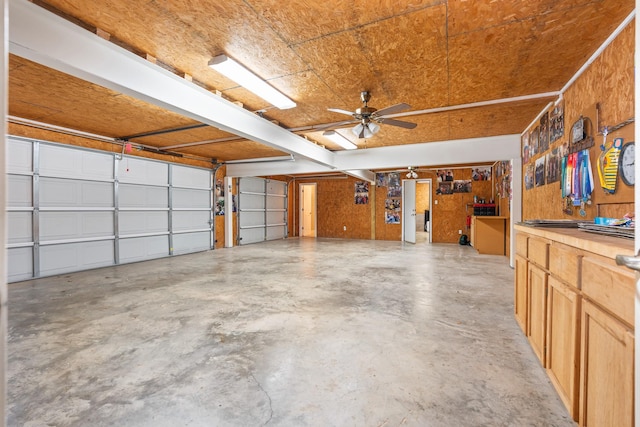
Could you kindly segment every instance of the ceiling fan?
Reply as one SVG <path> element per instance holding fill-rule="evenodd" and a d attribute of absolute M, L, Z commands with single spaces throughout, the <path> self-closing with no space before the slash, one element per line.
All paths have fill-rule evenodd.
<path fill-rule="evenodd" d="M 357 109 L 353 112 L 341 109 L 329 108 L 329 111 L 352 116 L 353 120 L 346 121 L 331 125 L 330 127 L 336 127 L 354 123 L 358 123 L 351 131 L 359 138 L 369 138 L 379 131 L 380 127 L 379 124 L 385 124 L 410 129 L 416 128 L 417 124 L 393 119 L 387 116 L 411 108 L 410 104 L 402 103 L 390 106 L 379 110 L 367 105 L 371 97 L 370 92 L 366 91 L 361 91 L 360 96 L 363 106 Z"/>

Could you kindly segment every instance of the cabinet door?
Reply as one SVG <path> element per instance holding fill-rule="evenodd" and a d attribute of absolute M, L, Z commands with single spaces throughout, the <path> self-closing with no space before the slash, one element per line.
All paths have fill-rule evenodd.
<path fill-rule="evenodd" d="M 527 260 L 523 257 L 519 255 L 516 255 L 515 260 L 515 275 L 514 298 L 514 305 L 515 317 L 518 323 L 525 334 L 527 334 L 527 279 L 528 271 Z"/>
<path fill-rule="evenodd" d="M 579 334 L 580 298 L 576 292 L 550 275 L 548 281 L 547 320 L 547 372 L 551 380 L 567 409 L 574 420 L 578 421 L 578 399 L 579 379 L 578 375 L 579 357 Z"/>
<path fill-rule="evenodd" d="M 545 368 L 546 365 L 545 347 L 546 341 L 546 313 L 547 273 L 543 270 L 530 263 L 528 269 L 528 330 L 528 338 L 535 353 Z"/>
<path fill-rule="evenodd" d="M 630 427 L 634 426 L 634 410 L 633 406 L 634 348 L 633 332 L 616 319 L 603 311 L 589 301 L 584 300 L 582 308 L 580 390 L 579 422 L 581 426 L 593 427 L 602 426 Z"/>

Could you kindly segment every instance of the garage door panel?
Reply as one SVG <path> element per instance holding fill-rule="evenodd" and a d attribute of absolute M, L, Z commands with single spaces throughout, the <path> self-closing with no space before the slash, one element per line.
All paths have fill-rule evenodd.
<path fill-rule="evenodd" d="M 67 179 L 51 178 L 40 178 L 40 207 L 112 207 L 114 202 L 113 189 L 113 184 L 108 182 L 80 181 Z"/>
<path fill-rule="evenodd" d="M 168 232 L 169 226 L 168 215 L 170 214 L 166 211 L 149 211 L 149 212 L 133 211 L 121 212 L 119 214 L 119 230 L 121 235 L 150 233 L 161 232 Z"/>
<path fill-rule="evenodd" d="M 30 174 L 33 170 L 33 160 L 32 162 L 33 144 L 31 141 L 18 140 L 9 138 L 7 142 L 7 156 L 8 154 L 7 169 L 7 173 Z"/>
<path fill-rule="evenodd" d="M 207 190 L 188 189 L 178 188 L 174 188 L 172 195 L 174 208 L 210 208 L 211 204 L 211 192 Z"/>
<path fill-rule="evenodd" d="M 272 195 L 277 195 L 282 196 L 286 195 L 286 183 L 278 181 L 269 180 L 266 185 L 267 190 L 267 194 Z"/>
<path fill-rule="evenodd" d="M 184 187 L 210 190 L 212 185 L 211 173 L 209 170 L 193 168 L 194 167 L 187 167 L 175 165 L 171 165 L 172 169 L 172 185 L 179 187 Z"/>
<path fill-rule="evenodd" d="M 168 185 L 168 176 L 169 164 L 156 161 L 152 161 L 128 156 L 124 156 L 122 160 L 118 161 L 118 180 L 122 183 L 142 184 L 152 186 L 164 186 Z"/>
<path fill-rule="evenodd" d="M 32 212 L 7 212 L 7 241 L 9 244 L 33 242 L 33 231 Z"/>
<path fill-rule="evenodd" d="M 253 229 L 245 229 L 241 230 L 240 235 L 240 243 L 241 245 L 261 242 L 265 241 L 265 232 L 264 228 L 257 228 Z"/>
<path fill-rule="evenodd" d="M 98 237 L 114 236 L 114 229 L 113 212 L 41 212 L 40 217 L 40 241 L 76 239 Z"/>
<path fill-rule="evenodd" d="M 279 225 L 284 224 L 286 219 L 285 212 L 267 212 L 267 225 Z"/>
<path fill-rule="evenodd" d="M 21 280 L 28 280 L 33 278 L 33 251 L 31 247 L 23 247 L 21 248 L 11 248 L 7 250 L 7 255 L 8 281 L 13 282 Z"/>
<path fill-rule="evenodd" d="M 106 241 L 88 242 L 41 246 L 40 251 L 40 269 L 41 275 L 48 275 L 59 274 L 112 265 L 114 264 L 114 242 L 111 240 Z"/>
<path fill-rule="evenodd" d="M 260 195 L 248 194 L 240 194 L 240 207 L 242 210 L 247 209 L 265 209 L 265 200 L 264 196 Z"/>
<path fill-rule="evenodd" d="M 177 234 L 173 236 L 173 254 L 181 254 L 199 251 L 209 250 L 211 245 L 211 232 L 199 232 L 197 233 L 191 233 Z"/>
<path fill-rule="evenodd" d="M 30 176 L 16 175 L 7 175 L 7 207 L 29 207 L 33 206 L 33 190 L 32 177 Z"/>
<path fill-rule="evenodd" d="M 113 166 L 114 156 L 111 154 L 79 149 L 74 147 L 69 147 L 46 144 L 40 144 L 40 174 L 43 176 L 48 176 L 92 180 L 100 180 L 105 181 L 113 179 Z"/>
<path fill-rule="evenodd" d="M 159 187 L 125 184 L 119 185 L 119 204 L 120 208 L 125 208 L 129 207 L 134 208 L 168 208 L 168 187 Z"/>
<path fill-rule="evenodd" d="M 286 226 L 269 226 L 271 227 L 267 227 L 267 240 L 281 239 L 287 237 L 287 233 Z"/>
<path fill-rule="evenodd" d="M 174 231 L 180 231 L 202 229 L 211 227 L 210 222 L 210 211 L 176 211 L 172 213 L 172 223 Z"/>
<path fill-rule="evenodd" d="M 258 178 L 241 178 L 239 184 L 239 189 L 241 193 L 244 192 L 262 193 L 263 195 L 265 192 L 265 180 Z"/>
<path fill-rule="evenodd" d="M 268 196 L 266 200 L 267 205 L 267 209 L 284 209 L 286 208 L 285 204 L 286 200 L 284 197 L 276 196 Z"/>
<path fill-rule="evenodd" d="M 119 254 L 121 263 L 125 263 L 134 262 L 164 257 L 169 255 L 169 236 L 149 236 L 145 237 L 120 239 L 119 244 Z"/>
<path fill-rule="evenodd" d="M 265 221 L 264 212 L 241 212 L 240 219 L 241 217 L 241 231 L 245 227 L 265 226 Z"/>

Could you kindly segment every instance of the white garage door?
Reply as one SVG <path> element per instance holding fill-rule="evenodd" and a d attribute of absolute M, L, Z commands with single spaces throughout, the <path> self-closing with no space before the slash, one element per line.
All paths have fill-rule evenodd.
<path fill-rule="evenodd" d="M 172 255 L 211 249 L 213 244 L 212 221 L 212 186 L 211 171 L 203 169 L 132 157 L 123 157 L 110 153 L 17 138 L 8 138 L 8 242 L 9 282 L 123 263 L 145 260 Z"/>
<path fill-rule="evenodd" d="M 239 245 L 247 244 L 286 238 L 288 234 L 287 227 L 287 186 L 286 182 L 250 177 L 252 178 L 239 178 L 238 183 L 238 227 Z"/>

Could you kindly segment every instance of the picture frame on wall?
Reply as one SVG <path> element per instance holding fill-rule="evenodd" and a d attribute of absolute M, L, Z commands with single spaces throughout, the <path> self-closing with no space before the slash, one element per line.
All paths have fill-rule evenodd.
<path fill-rule="evenodd" d="M 545 169 L 546 157 L 542 156 L 535 161 L 535 186 L 537 187 L 545 185 L 546 181 L 545 178 Z"/>
<path fill-rule="evenodd" d="M 550 137 L 550 143 L 552 143 L 564 136 L 564 100 L 563 100 L 552 109 L 550 116 L 550 127 L 549 131 Z"/>
<path fill-rule="evenodd" d="M 538 153 L 543 153 L 547 151 L 549 147 L 549 114 L 550 113 L 546 112 L 540 117 L 539 136 L 538 149 Z"/>
<path fill-rule="evenodd" d="M 521 139 L 523 165 L 529 162 L 529 132 L 525 132 L 522 136 Z"/>
<path fill-rule="evenodd" d="M 539 138 L 539 127 L 535 127 L 531 132 L 529 140 L 530 148 L 530 154 L 529 152 L 530 157 L 533 156 L 539 152 L 538 150 Z"/>
<path fill-rule="evenodd" d="M 535 165 L 533 163 L 529 163 L 531 164 L 526 165 L 524 181 L 525 183 L 525 189 L 528 190 L 532 189 L 534 186 L 534 169 Z"/>

